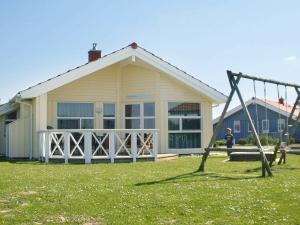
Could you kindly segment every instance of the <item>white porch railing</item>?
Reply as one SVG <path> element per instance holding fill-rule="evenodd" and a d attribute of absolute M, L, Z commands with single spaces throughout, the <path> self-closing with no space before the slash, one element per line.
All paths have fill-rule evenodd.
<path fill-rule="evenodd" d="M 158 129 L 73 129 L 66 130 L 47 130 L 39 131 L 39 142 L 40 154 L 47 164 L 50 159 L 64 159 L 66 164 L 71 159 L 84 159 L 86 163 L 91 163 L 93 159 L 109 159 L 113 163 L 117 159 L 132 159 L 133 163 L 139 158 L 150 158 L 157 159 L 158 143 Z"/>

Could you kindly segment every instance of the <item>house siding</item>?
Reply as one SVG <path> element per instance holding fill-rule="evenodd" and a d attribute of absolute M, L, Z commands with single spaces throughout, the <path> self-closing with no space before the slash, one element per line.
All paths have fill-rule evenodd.
<path fill-rule="evenodd" d="M 226 131 L 226 128 L 231 128 L 236 141 L 236 143 L 239 139 L 243 138 L 247 138 L 252 133 L 248 131 L 248 121 L 243 109 L 242 109 L 237 112 L 225 118 L 221 127 L 219 134 L 217 135 L 217 139 L 223 139 Z M 263 133 L 262 128 L 262 120 L 266 120 L 265 113 L 265 107 L 261 106 L 262 105 L 257 105 L 258 123 L 258 128 L 257 130 L 256 113 L 256 108 L 255 104 L 248 105 L 248 109 L 255 126 L 258 133 L 261 134 Z M 279 118 L 278 112 L 272 111 L 274 110 L 267 109 L 267 118 L 269 121 L 269 135 L 275 138 L 279 138 L 280 137 L 280 133 L 278 131 L 277 122 Z M 235 120 L 240 121 L 241 126 L 240 133 L 238 133 L 234 132 L 234 129 L 233 125 Z M 296 130 L 296 138 L 299 142 L 300 140 L 300 127 L 298 126 Z M 287 120 L 286 119 L 288 118 L 280 114 L 280 118 Z M 216 124 L 214 124 L 215 128 Z"/>
<path fill-rule="evenodd" d="M 5 143 L 5 116 L 0 116 L 0 156 L 3 155 L 5 155 L 6 148 Z"/>
<path fill-rule="evenodd" d="M 56 128 L 56 108 L 57 102 L 91 102 L 95 104 L 95 108 L 101 108 L 103 103 L 108 102 L 112 102 L 116 103 L 116 120 L 117 128 L 124 128 L 123 118 L 124 112 L 124 103 L 130 103 L 155 102 L 156 106 L 156 128 L 159 129 L 159 147 L 160 153 L 164 153 L 168 152 L 168 101 L 187 102 L 192 102 L 201 103 L 202 117 L 202 148 L 208 144 L 212 131 L 212 100 L 201 94 L 190 87 L 178 81 L 166 74 L 148 65 L 136 65 L 130 64 L 128 65 L 116 64 L 105 69 L 98 71 L 78 80 L 63 86 L 52 91 L 47 94 L 47 106 L 48 110 L 47 121 L 47 125 Z M 95 113 L 95 122 L 94 127 L 100 129 L 103 127 L 102 122 L 102 117 L 100 113 Z M 190 151 L 182 150 L 172 151 L 175 153 L 195 153 L 200 152 L 200 149 L 191 149 Z"/>

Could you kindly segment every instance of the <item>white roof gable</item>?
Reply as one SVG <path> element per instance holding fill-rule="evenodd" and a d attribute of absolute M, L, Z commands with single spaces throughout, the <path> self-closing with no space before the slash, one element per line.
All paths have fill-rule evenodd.
<path fill-rule="evenodd" d="M 213 88 L 183 71 L 160 58 L 149 52 L 145 49 L 140 47 L 133 43 L 133 44 L 107 55 L 97 60 L 83 65 L 46 81 L 19 92 L 18 95 L 23 99 L 28 99 L 36 97 L 83 77 L 131 57 L 137 57 L 142 60 L 160 70 L 191 87 L 198 91 L 202 94 L 208 97 L 214 101 L 214 103 L 223 103 L 228 99 L 225 95 Z"/>

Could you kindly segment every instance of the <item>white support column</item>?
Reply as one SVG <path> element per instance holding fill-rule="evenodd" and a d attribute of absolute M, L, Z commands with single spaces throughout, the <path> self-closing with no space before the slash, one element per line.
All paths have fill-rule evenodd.
<path fill-rule="evenodd" d="M 45 163 L 48 163 L 49 162 L 49 158 L 50 142 L 50 132 L 45 132 L 45 140 L 44 144 L 45 150 Z"/>
<path fill-rule="evenodd" d="M 109 154 L 111 161 L 111 163 L 114 163 L 115 153 L 115 134 L 114 132 L 110 132 L 109 135 Z"/>
<path fill-rule="evenodd" d="M 84 132 L 84 148 L 85 162 L 86 164 L 90 164 L 91 163 L 92 153 L 92 134 L 89 130 L 88 132 Z"/>
<path fill-rule="evenodd" d="M 154 131 L 153 134 L 153 153 L 154 161 L 158 160 L 157 159 L 158 149 L 158 131 Z"/>
<path fill-rule="evenodd" d="M 131 133 L 131 153 L 133 158 L 133 162 L 136 162 L 137 154 L 137 132 L 135 131 Z"/>
<path fill-rule="evenodd" d="M 64 134 L 63 140 L 64 138 L 64 157 L 66 165 L 68 163 L 68 159 L 70 154 L 70 136 L 68 132 L 64 132 L 63 136 Z"/>

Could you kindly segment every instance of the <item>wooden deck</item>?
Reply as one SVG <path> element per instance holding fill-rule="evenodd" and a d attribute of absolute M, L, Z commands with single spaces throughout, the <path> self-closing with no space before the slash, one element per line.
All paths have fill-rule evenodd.
<path fill-rule="evenodd" d="M 178 154 L 158 154 L 157 156 L 157 160 L 160 161 L 169 160 L 173 160 L 178 158 Z M 116 163 L 128 163 L 133 162 L 133 158 L 129 156 L 119 156 L 114 159 L 115 164 Z M 106 157 L 96 157 L 98 158 L 93 158 L 91 161 L 91 163 L 111 163 L 111 162 L 110 158 Z M 143 155 L 136 159 L 137 162 L 151 161 L 155 161 L 155 159 L 153 156 L 149 155 Z M 85 163 L 85 159 L 83 158 L 69 158 L 68 163 L 74 163 L 83 164 Z M 49 162 L 56 163 L 63 163 L 66 161 L 62 158 L 51 158 L 50 157 Z M 44 157 L 40 160 L 44 161 Z"/>

